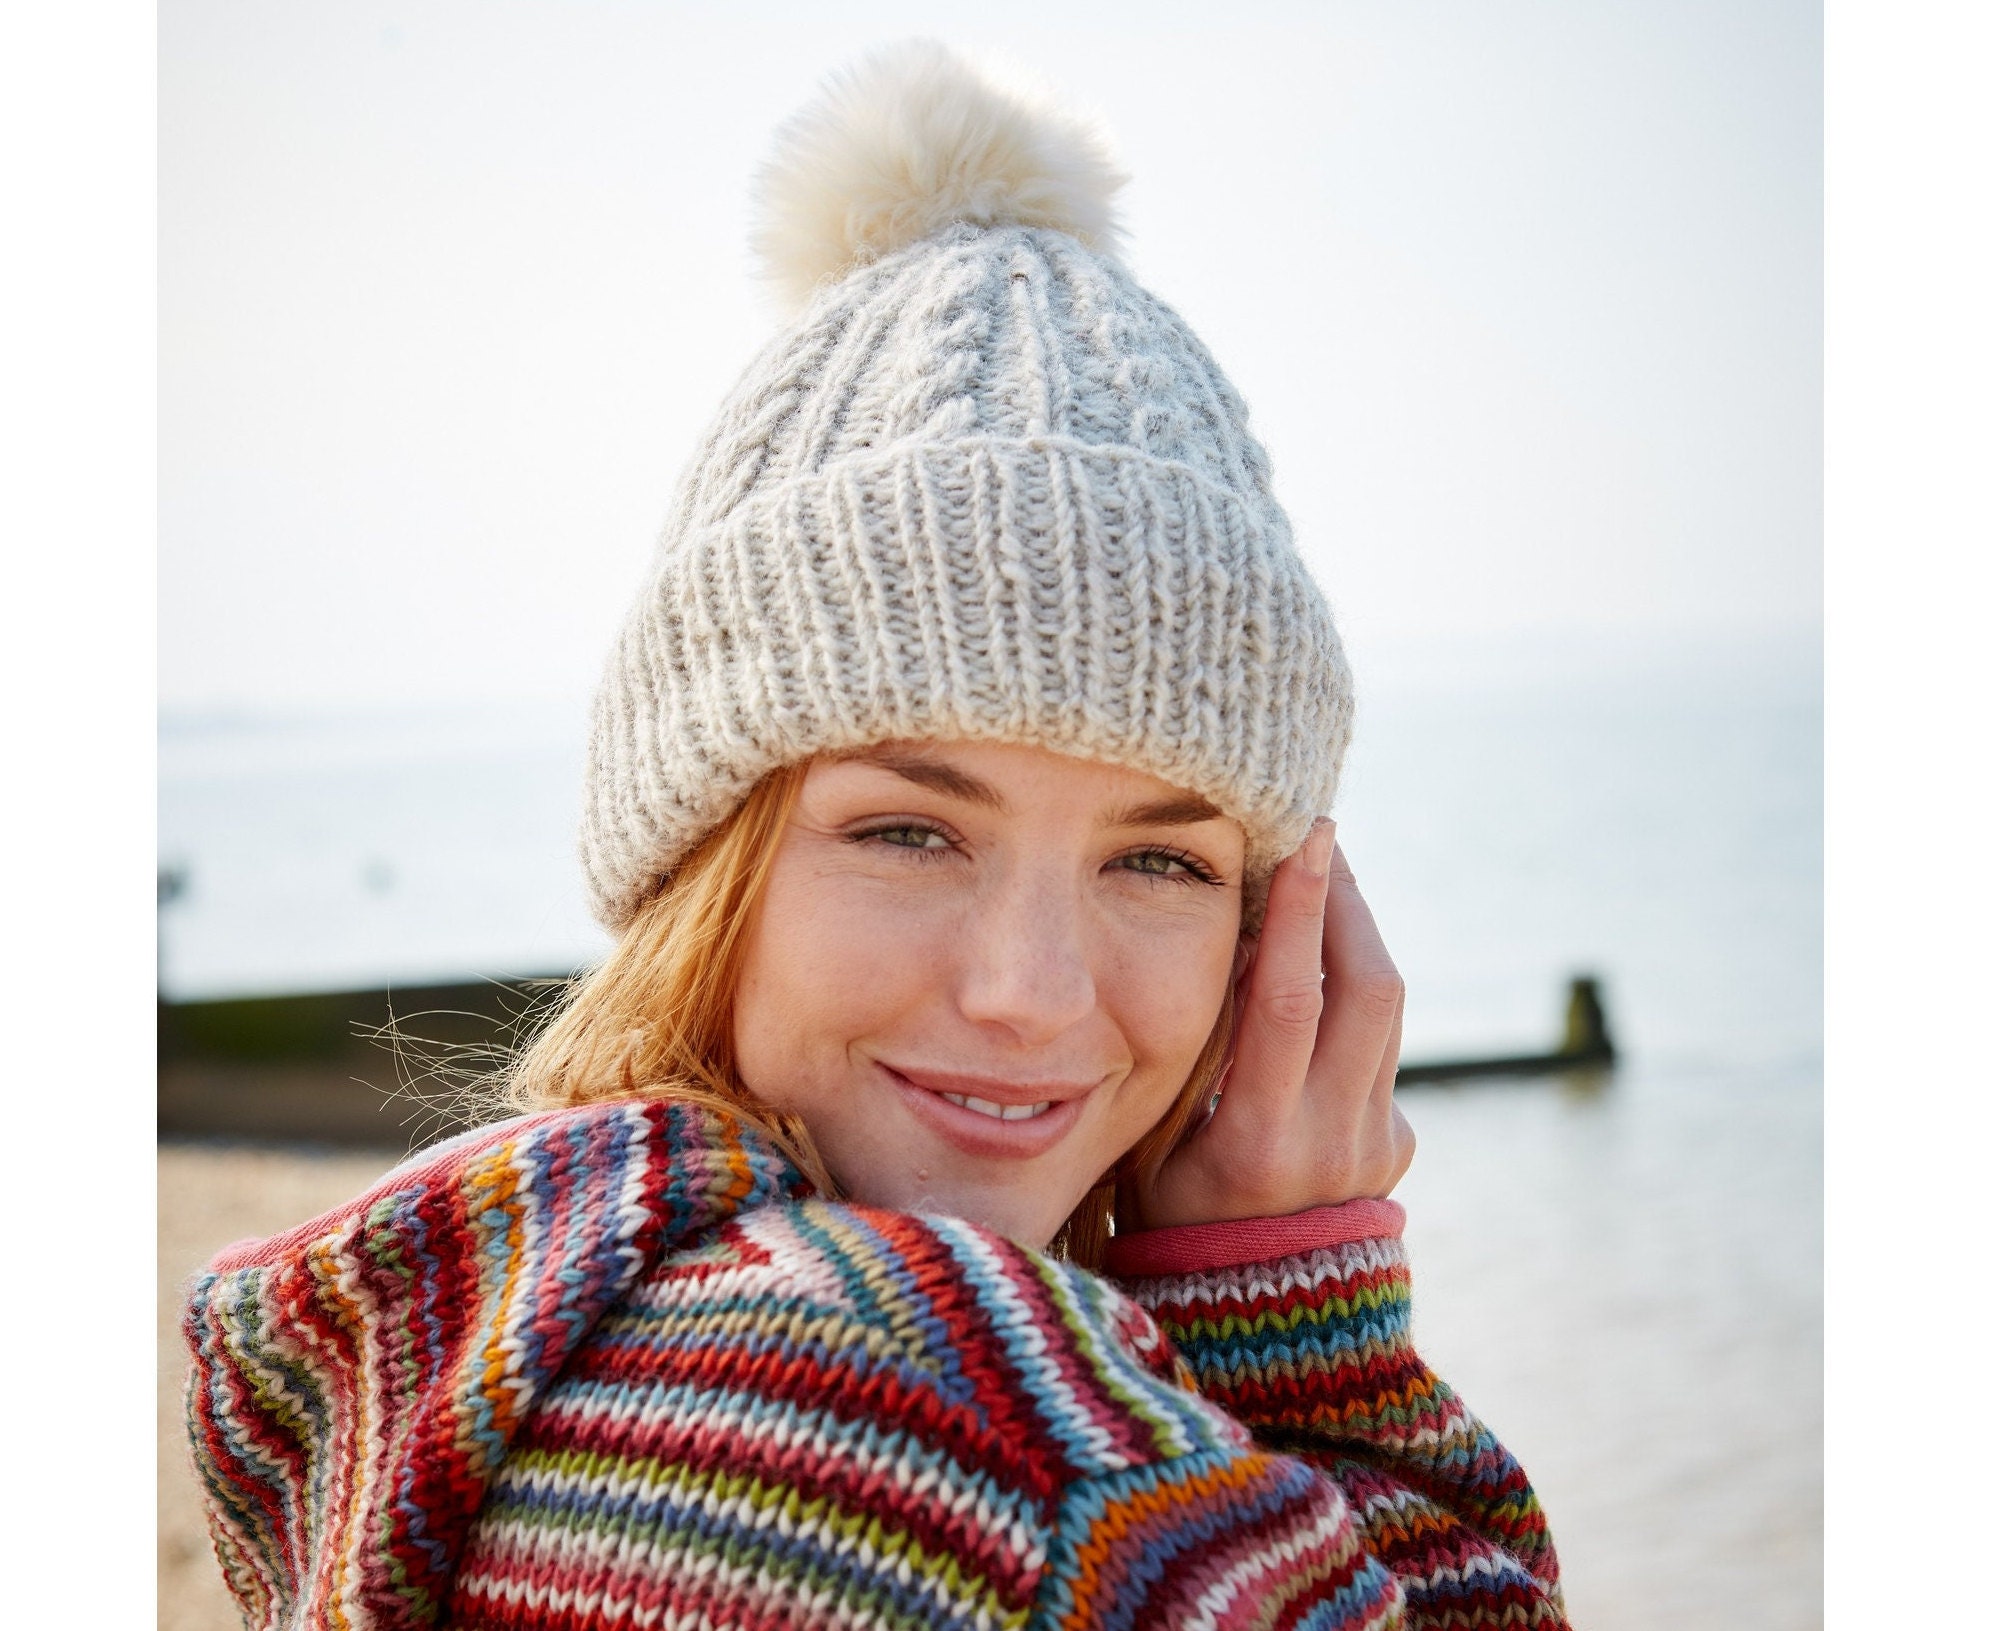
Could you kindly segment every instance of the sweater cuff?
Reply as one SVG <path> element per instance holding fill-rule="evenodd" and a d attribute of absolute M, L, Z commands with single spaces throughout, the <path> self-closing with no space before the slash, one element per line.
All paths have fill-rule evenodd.
<path fill-rule="evenodd" d="M 1120 1278 L 1188 1274 L 1275 1260 L 1311 1250 L 1368 1239 L 1399 1237 L 1406 1217 L 1401 1204 L 1387 1199 L 1359 1199 L 1290 1215 L 1163 1228 L 1114 1237 L 1106 1245 L 1102 1264 L 1107 1273 Z"/>

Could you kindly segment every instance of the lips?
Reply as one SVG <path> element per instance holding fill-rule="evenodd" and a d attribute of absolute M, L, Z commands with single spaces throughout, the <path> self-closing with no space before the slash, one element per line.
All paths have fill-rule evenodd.
<path fill-rule="evenodd" d="M 961 1076 L 951 1073 L 908 1070 L 878 1063 L 920 1121 L 968 1154 L 987 1157 L 1027 1158 L 1047 1152 L 1077 1123 L 1086 1097 L 1096 1084 L 1069 1082 L 1010 1082 Z"/>

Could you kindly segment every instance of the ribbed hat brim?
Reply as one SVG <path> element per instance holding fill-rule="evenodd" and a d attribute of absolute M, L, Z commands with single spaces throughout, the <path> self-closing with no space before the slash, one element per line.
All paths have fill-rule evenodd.
<path fill-rule="evenodd" d="M 1287 537 L 1270 537 L 1263 518 L 1189 468 L 1122 447 L 1040 436 L 915 442 L 844 460 L 755 496 L 718 526 L 665 542 L 653 584 L 624 628 L 596 702 L 582 851 L 597 918 L 618 933 L 685 855 L 772 769 L 819 753 L 900 738 L 1016 741 L 1142 770 L 1205 796 L 1245 825 L 1255 885 L 1331 805 L 1350 726 L 1351 686 L 1331 617 Z"/>

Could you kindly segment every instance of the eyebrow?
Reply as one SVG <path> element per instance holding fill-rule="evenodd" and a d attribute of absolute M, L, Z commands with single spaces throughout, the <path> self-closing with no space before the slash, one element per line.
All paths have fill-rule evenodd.
<path fill-rule="evenodd" d="M 1222 812 L 1207 800 L 1195 795 L 1178 795 L 1124 808 L 1114 813 L 1107 824 L 1113 826 L 1184 826 L 1221 818 Z"/>
<path fill-rule="evenodd" d="M 867 763 L 891 772 L 915 784 L 974 805 L 1005 812 L 1008 804 L 994 787 L 960 768 L 915 749 L 886 746 L 867 747 L 827 755 L 836 761 Z M 1222 818 L 1222 811 L 1200 795 L 1178 794 L 1116 809 L 1104 824 L 1113 827 L 1154 826 L 1185 826 Z"/>
<path fill-rule="evenodd" d="M 891 772 L 913 783 L 972 804 L 998 811 L 1007 811 L 1007 804 L 998 791 L 986 782 L 954 766 L 916 751 L 882 746 L 827 755 L 837 761 L 868 763 Z"/>

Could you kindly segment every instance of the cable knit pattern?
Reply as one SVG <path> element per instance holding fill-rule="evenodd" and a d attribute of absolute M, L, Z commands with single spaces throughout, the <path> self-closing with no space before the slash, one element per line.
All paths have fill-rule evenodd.
<path fill-rule="evenodd" d="M 1242 400 L 1186 324 L 1113 262 L 1056 229 L 959 223 L 828 284 L 749 368 L 687 471 L 650 580 L 625 625 L 595 701 L 582 851 L 597 917 L 614 930 L 769 769 L 816 753 L 903 736 L 1024 742 L 1147 771 L 1207 796 L 1246 826 L 1251 894 L 1332 801 L 1351 726 L 1352 685 L 1326 602 L 1297 554 Z"/>
<path fill-rule="evenodd" d="M 467 1631 L 832 1627 L 1312 1627 L 1556 1625 L 1553 1555 L 1530 1492 L 1509 1458 L 1408 1353 L 1400 1249 L 1385 1240 L 1124 1288 L 961 1222 L 817 1201 L 773 1150 L 725 1116 L 679 1106 L 623 1103 L 527 1118 L 446 1145 L 314 1226 L 224 1254 L 191 1298 L 189 1409 L 216 1545 L 250 1628 L 451 1627 Z"/>

